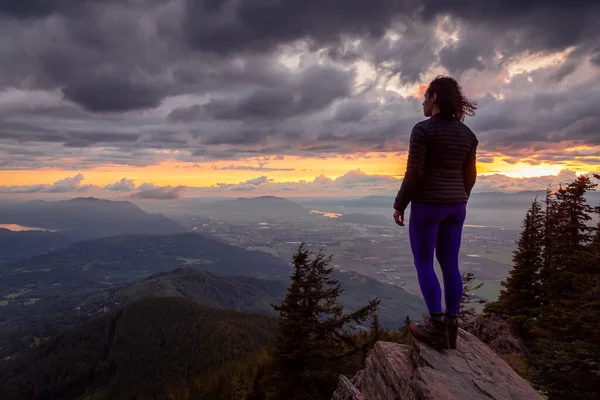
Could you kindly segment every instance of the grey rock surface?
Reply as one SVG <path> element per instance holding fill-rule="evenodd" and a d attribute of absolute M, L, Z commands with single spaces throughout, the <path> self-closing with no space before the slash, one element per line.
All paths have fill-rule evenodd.
<path fill-rule="evenodd" d="M 504 354 L 523 353 L 525 350 L 524 346 L 517 336 L 517 333 L 508 322 L 499 316 L 494 314 L 484 315 L 480 314 L 466 323 L 463 327 L 466 331 L 474 335 L 492 348 L 497 354 Z"/>
<path fill-rule="evenodd" d="M 467 331 L 459 330 L 458 349 L 438 351 L 414 339 L 412 346 L 388 342 L 378 342 L 368 356 L 363 370 L 351 379 L 342 376 L 332 400 L 491 400 L 539 400 L 543 399 L 526 380 L 522 378 L 501 358 L 488 346 Z"/>

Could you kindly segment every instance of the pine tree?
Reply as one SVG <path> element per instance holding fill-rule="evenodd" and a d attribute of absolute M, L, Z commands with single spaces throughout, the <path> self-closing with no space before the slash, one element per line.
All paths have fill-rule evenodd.
<path fill-rule="evenodd" d="M 406 315 L 405 321 L 404 324 L 399 330 L 400 337 L 402 342 L 408 342 L 411 335 L 410 326 L 411 322 L 412 322 L 409 315 Z"/>
<path fill-rule="evenodd" d="M 497 301 L 489 304 L 485 308 L 485 312 L 493 312 L 504 316 L 515 324 L 522 336 L 527 338 L 529 331 L 532 327 L 532 321 L 538 315 L 540 306 L 540 294 L 541 290 L 539 279 L 540 272 L 543 266 L 543 257 L 545 234 L 544 224 L 547 218 L 536 198 L 528 211 L 522 225 L 523 230 L 513 255 L 513 267 L 507 279 L 501 283 L 503 288 Z"/>
<path fill-rule="evenodd" d="M 367 357 L 369 350 L 373 348 L 377 341 L 381 340 L 388 333 L 387 329 L 381 327 L 379 320 L 378 314 L 374 313 L 372 317 L 371 322 L 370 329 L 368 333 L 364 334 L 364 338 L 361 342 L 361 365 Z"/>
<path fill-rule="evenodd" d="M 593 272 L 594 267 L 590 265 L 590 245 L 593 239 L 595 229 L 589 223 L 596 208 L 586 203 L 585 193 L 594 189 L 598 185 L 593 184 L 588 176 L 582 175 L 565 187 L 560 187 L 554 194 L 554 199 L 550 201 L 550 208 L 545 211 L 551 215 L 546 220 L 545 230 L 546 234 L 546 248 L 544 254 L 543 267 L 541 283 L 541 290 L 546 298 L 544 304 L 544 309 L 547 315 L 549 310 L 556 310 L 561 307 L 566 308 L 566 302 L 570 302 L 581 293 L 581 287 L 576 282 L 581 275 Z"/>
<path fill-rule="evenodd" d="M 342 291 L 340 282 L 330 277 L 333 268 L 328 267 L 332 256 L 327 257 L 320 251 L 317 255 L 313 254 L 302 244 L 293 258 L 294 271 L 288 291 L 281 305 L 272 305 L 279 314 L 278 330 L 272 354 L 269 381 L 271 388 L 268 398 L 275 400 L 329 399 L 336 386 L 339 374 L 344 371 L 344 360 L 352 354 L 360 350 L 345 329 L 350 322 L 361 323 L 378 310 L 379 299 L 375 299 L 357 311 L 346 313 L 336 301 Z"/>
<path fill-rule="evenodd" d="M 478 284 L 474 284 L 475 276 L 473 273 L 469 272 L 461 275 L 463 284 L 463 290 L 460 305 L 459 311 L 458 318 L 464 321 L 467 321 L 477 315 L 475 308 L 471 307 L 470 304 L 482 304 L 486 303 L 486 300 L 480 299 L 473 299 L 472 294 L 475 291 L 479 289 L 483 286 L 483 282 Z"/>
<path fill-rule="evenodd" d="M 546 191 L 546 194 L 544 202 L 545 206 L 544 215 L 544 219 L 542 260 L 542 264 L 539 271 L 539 277 L 540 289 L 538 293 L 540 297 L 539 302 L 542 307 L 547 305 L 549 302 L 549 295 L 545 291 L 545 283 L 549 281 L 550 271 L 553 264 L 554 255 L 556 254 L 555 244 L 557 241 L 555 236 L 556 232 L 555 228 L 558 220 L 558 214 L 557 210 L 554 190 L 549 186 Z"/>
<path fill-rule="evenodd" d="M 535 380 L 550 394 L 550 398 L 563 399 L 596 399 L 600 394 L 600 342 L 598 333 L 600 332 L 600 292 L 598 287 L 600 283 L 600 269 L 598 255 L 598 245 L 596 228 L 588 224 L 596 208 L 586 204 L 585 193 L 596 188 L 588 177 L 582 175 L 565 187 L 559 188 L 553 196 L 551 224 L 546 226 L 549 259 L 544 260 L 543 266 L 542 285 L 547 301 L 540 310 L 536 324 L 540 337 L 536 339 L 532 347 L 532 355 L 529 359 Z"/>
<path fill-rule="evenodd" d="M 380 324 L 378 314 L 374 313 L 372 317 L 370 329 L 370 337 L 371 335 L 373 341 L 377 341 L 381 335 L 383 331 L 383 330 Z"/>
<path fill-rule="evenodd" d="M 251 382 L 250 386 L 250 390 L 249 394 L 245 400 L 266 400 L 265 381 L 266 369 L 270 362 L 269 353 L 268 349 L 264 348 L 258 355 L 255 361 Z"/>

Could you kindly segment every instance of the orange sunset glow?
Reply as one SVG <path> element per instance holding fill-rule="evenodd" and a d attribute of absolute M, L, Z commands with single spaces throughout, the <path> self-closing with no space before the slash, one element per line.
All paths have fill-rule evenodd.
<path fill-rule="evenodd" d="M 310 181 L 322 175 L 332 179 L 338 178 L 350 171 L 358 170 L 367 175 L 387 176 L 400 179 L 403 175 L 406 162 L 406 154 L 369 153 L 356 155 L 318 158 L 286 157 L 271 160 L 266 163 L 260 159 L 248 159 L 236 162 L 229 161 L 189 163 L 184 163 L 173 160 L 166 160 L 158 164 L 142 167 L 115 165 L 109 165 L 80 171 L 85 177 L 85 184 L 100 186 L 109 185 L 125 177 L 139 183 L 151 183 L 157 186 L 213 187 L 219 184 L 237 184 L 266 174 L 271 182 L 276 183 Z M 481 162 L 477 164 L 479 174 L 483 176 L 487 175 L 500 174 L 513 178 L 528 178 L 540 176 L 554 176 L 566 169 L 580 173 L 594 172 L 594 166 L 585 163 L 585 159 L 580 162 L 575 161 L 558 164 L 542 163 L 532 164 L 525 162 L 507 162 L 503 156 L 495 156 L 492 162 Z M 0 180 L 7 186 L 51 184 L 74 174 L 71 170 L 55 169 L 25 170 L 8 170 L 0 171 Z M 227 169 L 233 164 L 238 167 L 264 169 L 264 171 L 236 169 Z M 598 158 L 590 155 L 589 159 L 595 160 Z"/>

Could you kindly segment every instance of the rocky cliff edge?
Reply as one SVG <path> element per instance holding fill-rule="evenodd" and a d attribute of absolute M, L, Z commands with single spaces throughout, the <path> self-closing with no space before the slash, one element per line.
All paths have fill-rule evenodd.
<path fill-rule="evenodd" d="M 351 379 L 344 376 L 340 377 L 337 389 L 331 400 L 490 400 L 539 400 L 543 399 L 526 380 L 522 378 L 498 355 L 487 345 L 466 331 L 460 329 L 457 349 L 440 351 L 430 348 L 425 344 L 413 339 L 412 346 L 388 342 L 378 342 L 367 358 L 364 369 Z"/>

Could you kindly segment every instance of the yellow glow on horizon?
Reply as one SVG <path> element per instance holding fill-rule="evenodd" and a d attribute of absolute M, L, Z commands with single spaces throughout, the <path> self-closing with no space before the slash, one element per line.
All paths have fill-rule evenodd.
<path fill-rule="evenodd" d="M 534 165 L 527 164 L 523 162 L 513 164 L 503 163 L 501 174 L 514 178 L 526 178 L 540 176 L 556 175 L 566 168 L 565 166 L 544 164 Z M 495 165 L 501 164 L 499 163 Z"/>
<path fill-rule="evenodd" d="M 493 163 L 478 163 L 478 173 L 481 175 L 501 174 L 513 178 L 525 178 L 541 176 L 554 176 L 558 174 L 563 170 L 567 169 L 579 173 L 585 173 L 594 172 L 596 168 L 592 165 L 574 161 L 567 163 L 556 164 L 540 163 L 533 164 L 525 160 L 514 163 L 506 161 L 506 157 L 495 157 Z"/>
<path fill-rule="evenodd" d="M 147 182 L 160 186 L 175 186 L 180 185 L 200 187 L 214 186 L 218 183 L 235 184 L 262 176 L 266 176 L 275 182 L 289 182 L 312 181 L 320 175 L 333 179 L 357 170 L 369 175 L 386 175 L 400 179 L 406 170 L 406 153 L 369 153 L 346 156 L 338 155 L 320 158 L 304 158 L 296 156 L 288 156 L 281 159 L 272 159 L 266 160 L 262 158 L 208 162 L 186 163 L 174 160 L 168 160 L 159 164 L 143 167 L 116 165 L 108 165 L 86 170 L 73 169 L 13 170 L 0 170 L 0 185 L 9 186 L 52 184 L 57 181 L 81 173 L 85 176 L 83 183 L 102 186 L 120 181 L 122 178 L 133 179 L 137 185 Z M 594 163 L 586 163 L 582 160 L 598 161 L 598 156 L 592 155 L 581 157 L 570 162 L 558 163 L 537 163 L 533 160 L 525 159 L 516 163 L 509 163 L 506 157 L 496 156 L 491 163 L 478 162 L 478 171 L 479 175 L 501 174 L 516 178 L 552 175 L 556 175 L 565 168 L 580 173 L 593 172 L 597 170 Z M 588 146 L 579 146 L 564 150 L 566 154 L 579 152 L 594 154 L 595 149 Z M 228 169 L 232 167 L 250 167 L 254 169 Z"/>
<path fill-rule="evenodd" d="M 286 182 L 311 181 L 321 174 L 333 179 L 345 174 L 349 171 L 360 169 L 363 173 L 399 176 L 404 173 L 406 157 L 387 153 L 372 153 L 363 155 L 343 156 L 335 156 L 324 158 L 316 158 L 286 157 L 281 160 L 270 160 L 262 166 L 274 170 L 251 170 L 225 169 L 229 166 L 241 166 L 260 167 L 261 158 L 238 161 L 233 160 L 213 162 L 184 163 L 171 160 L 155 165 L 143 167 L 116 165 L 109 165 L 88 170 L 60 169 L 28 170 L 0 170 L 0 182 L 5 186 L 49 184 L 81 172 L 85 178 L 83 183 L 102 186 L 116 182 L 124 178 L 133 179 L 138 184 L 148 182 L 161 186 L 175 185 L 198 186 L 211 186 L 220 183 L 234 184 L 265 175 L 275 182 Z"/>

